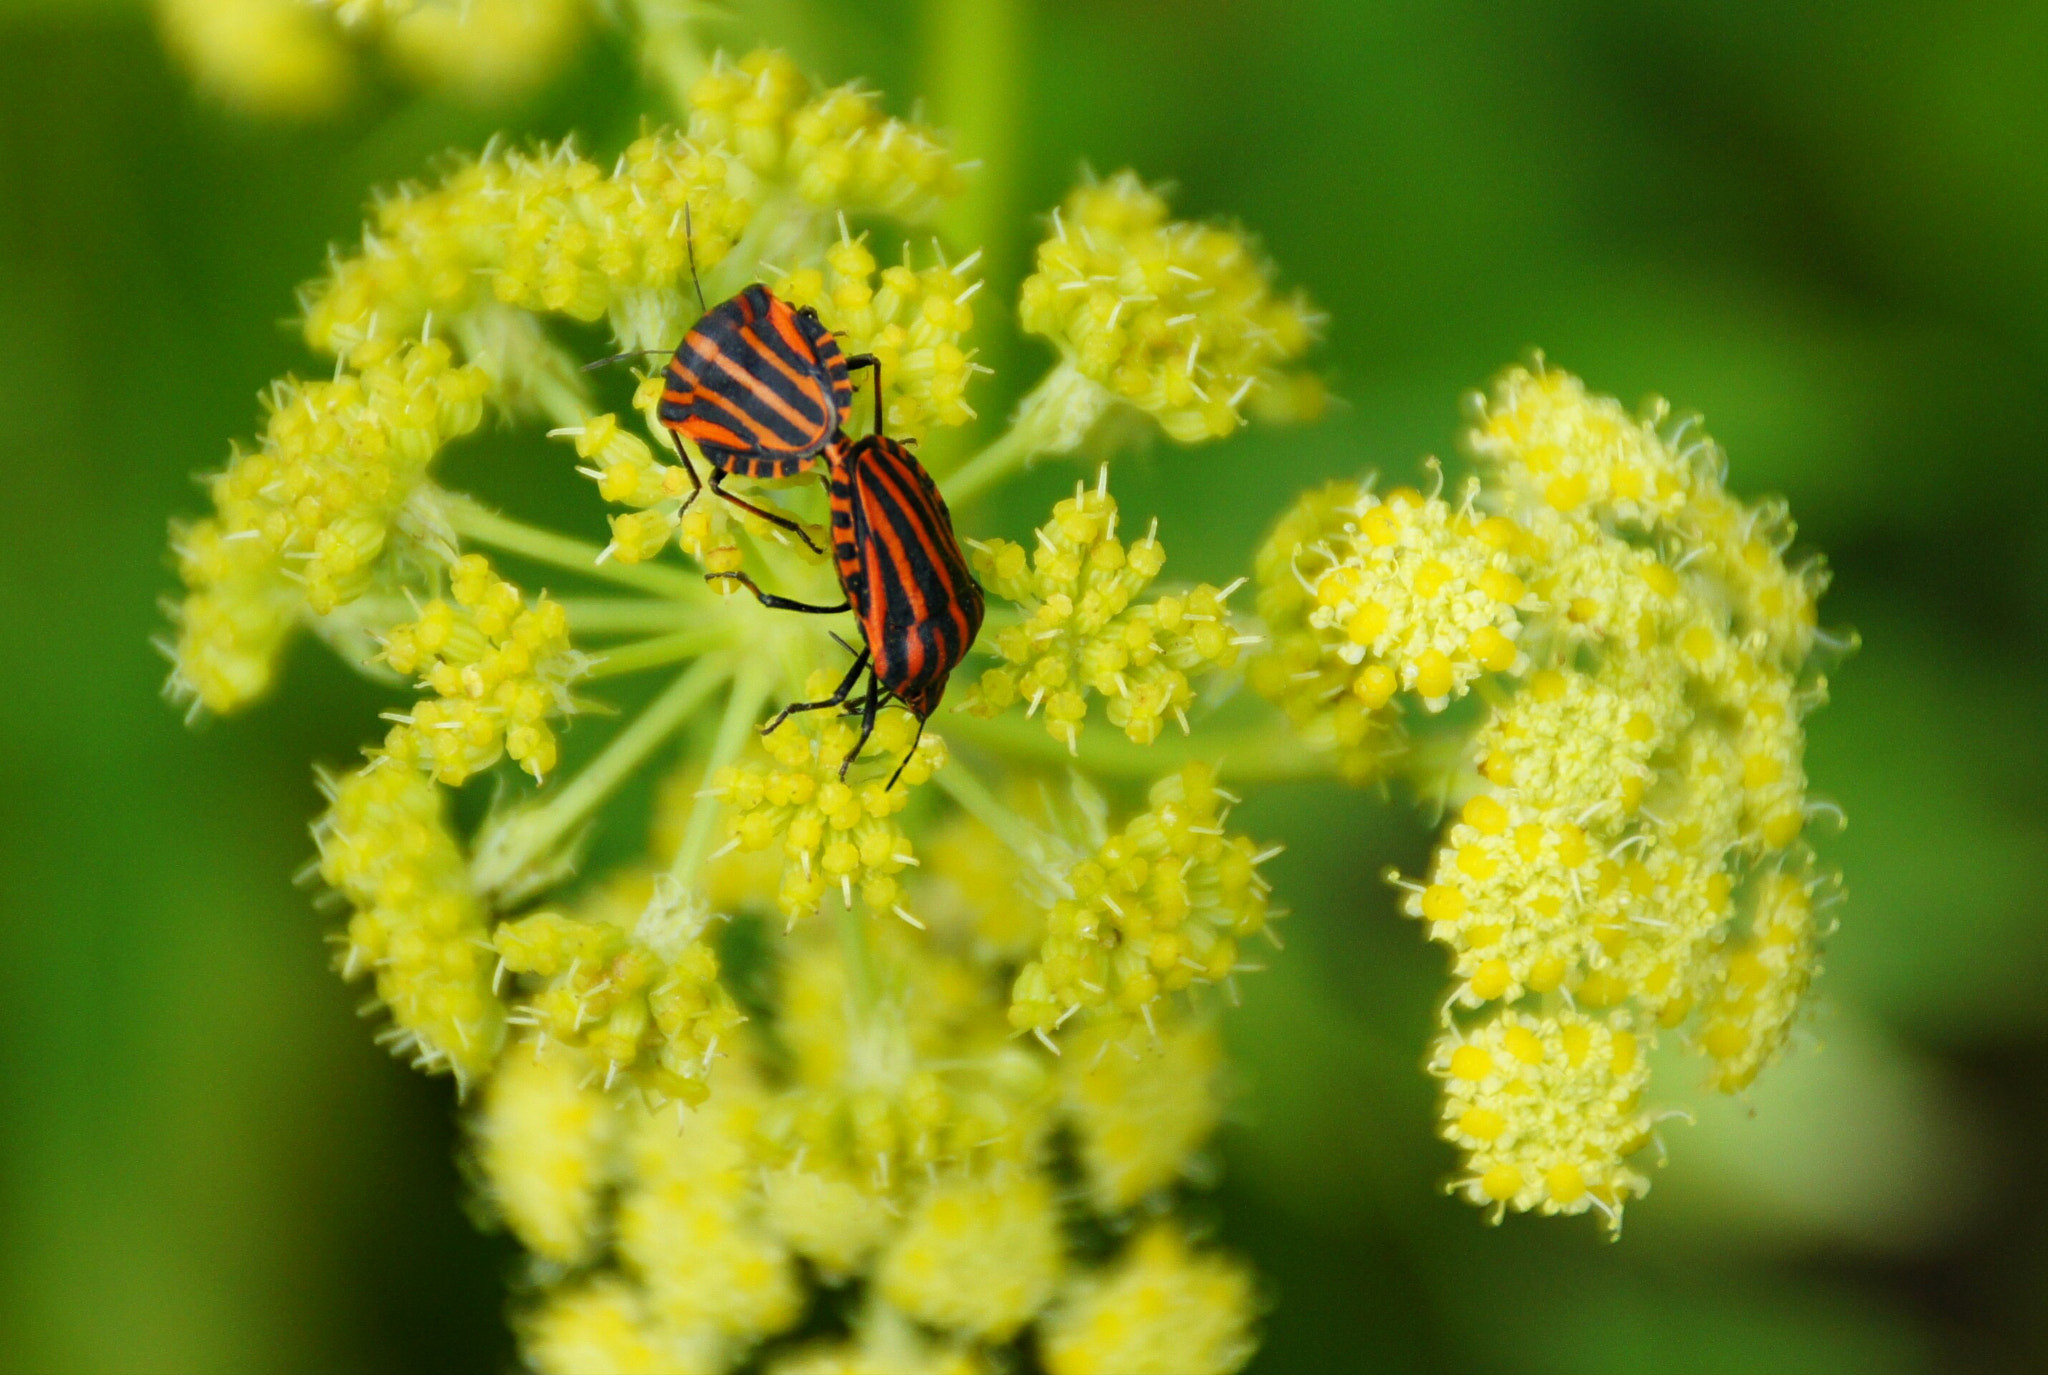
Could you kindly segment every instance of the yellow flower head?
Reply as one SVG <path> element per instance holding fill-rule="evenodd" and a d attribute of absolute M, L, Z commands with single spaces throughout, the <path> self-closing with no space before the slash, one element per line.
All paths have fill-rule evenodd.
<path fill-rule="evenodd" d="M 847 213 L 877 212 L 909 222 L 931 219 L 963 186 L 963 173 L 934 129 L 883 115 L 874 96 L 851 84 L 813 95 L 811 83 L 784 53 L 763 50 L 751 53 L 735 63 L 721 56 L 690 91 L 690 135 L 698 141 L 732 146 L 753 173 L 767 182 L 785 184 L 814 206 L 836 206 Z"/>
<path fill-rule="evenodd" d="M 374 970 L 378 997 L 396 1024 L 385 1036 L 396 1053 L 409 1054 L 425 1069 L 453 1071 L 464 1082 L 481 1076 L 495 1060 L 503 1030 L 503 1008 L 493 993 L 485 909 L 472 890 L 462 849 L 448 829 L 441 791 L 423 774 L 378 754 L 366 766 L 340 779 L 322 781 L 331 805 L 314 827 L 322 878 L 346 898 L 355 911 L 347 927 L 343 968 L 347 977 Z"/>
<path fill-rule="evenodd" d="M 836 892 L 850 908 L 857 887 L 869 912 L 913 919 L 903 907 L 900 875 L 916 858 L 910 841 L 894 818 L 907 804 L 911 789 L 928 779 L 946 760 L 944 740 L 926 731 L 920 740 L 917 719 L 905 709 L 886 706 L 855 770 L 842 781 L 840 769 L 860 739 L 859 719 L 812 711 L 789 716 L 760 742 L 769 762 L 721 770 L 711 784 L 732 814 L 732 835 L 737 847 L 757 852 L 780 840 L 785 859 L 779 904 L 791 921 L 816 913 L 827 894 Z M 829 696 L 836 674 L 821 669 L 807 684 L 811 700 Z M 894 787 L 889 782 L 906 754 L 911 755 Z"/>
<path fill-rule="evenodd" d="M 1286 369 L 1308 350 L 1322 321 L 1303 296 L 1281 297 L 1274 292 L 1271 267 L 1242 233 L 1230 228 L 1170 220 L 1166 200 L 1128 171 L 1076 189 L 1053 218 L 1054 233 L 1037 250 L 1037 270 L 1024 284 L 1019 317 L 1025 329 L 1053 341 L 1073 368 L 1112 396 L 1154 416 L 1169 436 L 1184 444 L 1227 436 L 1239 427 L 1244 406 L 1262 398 L 1299 407 L 1308 399 Z"/>
<path fill-rule="evenodd" d="M 972 273 L 981 255 L 975 253 L 950 266 L 942 260 L 924 270 L 911 267 L 906 243 L 903 264 L 880 270 L 864 239 L 843 236 L 825 252 L 824 268 L 803 268 L 784 277 L 774 289 L 793 305 L 815 307 L 825 325 L 839 334 L 846 354 L 870 354 L 880 362 L 887 434 L 914 441 L 935 426 L 962 426 L 978 416 L 964 395 L 979 367 L 960 343 L 973 324 L 972 301 L 983 285 Z M 850 424 L 868 425 L 871 402 L 856 400 Z"/>
<path fill-rule="evenodd" d="M 507 753 L 539 782 L 555 765 L 559 750 L 547 718 L 574 710 L 569 688 L 587 667 L 587 658 L 570 648 L 566 611 L 544 595 L 529 608 L 519 587 L 498 577 L 482 555 L 460 557 L 451 572 L 452 601 L 437 598 L 425 604 L 416 620 L 394 628 L 387 637 L 383 657 L 393 670 L 413 678 L 437 696 L 421 703 L 386 737 L 385 754 L 427 769 L 437 780 L 456 787 Z"/>
<path fill-rule="evenodd" d="M 1133 606 L 1163 568 L 1165 553 L 1153 530 L 1128 547 L 1116 537 L 1118 507 L 1108 493 L 1106 467 L 1095 489 L 1077 485 L 1075 496 L 1056 505 L 1028 560 L 1023 547 L 1000 539 L 974 545 L 973 563 L 985 589 L 1018 605 L 1023 617 L 993 638 L 1002 666 L 985 671 L 961 708 L 987 718 L 1022 700 L 1031 715 L 1044 708 L 1047 731 L 1075 751 L 1091 693 L 1106 701 L 1109 721 L 1139 745 L 1155 741 L 1167 716 L 1188 729 L 1186 711 L 1195 699 L 1188 672 L 1230 668 L 1245 639 L 1230 622 L 1224 605 L 1231 590 L 1205 585 Z"/>
<path fill-rule="evenodd" d="M 1166 1026 L 1155 1040 L 1141 1028 L 1093 1026 L 1073 1037 L 1060 1065 L 1065 1114 L 1073 1127 L 1094 1205 L 1105 1214 L 1119 1213 L 1181 1178 L 1222 1117 L 1222 1045 L 1214 1027 L 1203 1020 L 1185 1020 Z"/>
<path fill-rule="evenodd" d="M 351 356 L 367 341 L 410 337 L 430 315 L 470 326 L 478 361 L 507 383 L 516 382 L 518 334 L 495 334 L 479 327 L 491 302 L 593 322 L 607 316 L 626 347 L 673 348 L 696 309 L 688 278 L 690 252 L 703 272 L 721 262 L 750 220 L 753 208 L 730 188 L 731 160 L 666 131 L 635 140 L 609 172 L 564 146 L 493 153 L 459 166 L 434 189 L 403 188 L 374 207 L 360 254 L 334 260 L 325 279 L 304 292 L 307 341 L 320 350 Z"/>
<path fill-rule="evenodd" d="M 1036 1161 L 1050 1126 L 1050 1085 L 1037 1059 L 1010 1039 L 996 985 L 984 972 L 935 954 L 921 935 L 885 928 L 874 969 L 851 975 L 836 940 L 805 938 L 784 967 L 777 1030 L 791 1057 L 791 1086 L 762 1117 L 763 1148 L 774 1167 L 763 1179 L 770 1220 L 792 1245 L 834 1274 L 852 1272 L 893 1231 L 902 1201 L 938 1171 L 982 1170 Z M 859 979 L 881 979 L 886 988 L 863 996 Z"/>
<path fill-rule="evenodd" d="M 1256 1347 L 1251 1333 L 1255 1299 L 1252 1280 L 1242 1265 L 1219 1256 L 1198 1254 L 1172 1224 L 1160 1223 L 1141 1233 L 1107 1271 L 1076 1282 L 1043 1328 L 1038 1344 L 1050 1375 L 1230 1375 L 1247 1363 Z"/>
<path fill-rule="evenodd" d="M 762 1219 L 754 1179 L 758 1163 L 751 1147 L 753 1124 L 761 1109 L 760 1092 L 736 1063 L 720 1074 L 716 1090 L 704 1105 L 678 1118 L 670 1113 L 631 1112 L 626 1147 L 631 1173 L 617 1206 L 617 1248 L 627 1270 L 643 1286 L 649 1313 L 665 1326 L 682 1331 L 710 1330 L 740 1341 L 771 1335 L 791 1325 L 801 1315 L 802 1291 L 791 1255 Z"/>
<path fill-rule="evenodd" d="M 1795 871 L 1762 873 L 1748 899 L 1752 913 L 1748 938 L 1731 945 L 1718 957 L 1709 979 L 1697 1036 L 1698 1045 L 1712 1063 L 1710 1085 L 1724 1092 L 1738 1092 L 1780 1053 L 1794 1025 L 1804 993 L 1818 969 L 1814 881 Z"/>
<path fill-rule="evenodd" d="M 1248 838 L 1226 834 L 1228 798 L 1217 786 L 1213 768 L 1195 763 L 1153 785 L 1147 809 L 1064 876 L 1068 894 L 1053 905 L 1040 955 L 1016 976 L 1009 1016 L 1013 1027 L 1045 1036 L 1081 1010 L 1150 1018 L 1154 1001 L 1195 984 L 1223 982 L 1242 964 L 1240 943 L 1266 929 L 1269 889 L 1257 866 L 1277 851 L 1260 852 Z"/>
<path fill-rule="evenodd" d="M 876 1277 L 882 1296 L 896 1308 L 926 1324 L 1002 1342 L 1035 1316 L 1053 1295 L 1065 1266 L 1057 1207 L 1049 1181 L 1035 1172 L 1012 1170 L 984 1179 L 947 1179 L 929 1188 L 880 1262 Z"/>
<path fill-rule="evenodd" d="M 213 96 L 251 113 L 302 118 L 328 114 L 343 104 L 354 87 L 353 63 L 346 44 L 312 7 L 298 0 L 157 0 L 156 10 L 167 43 Z"/>
<path fill-rule="evenodd" d="M 703 937 L 709 914 L 698 901 L 651 877 L 629 873 L 597 891 L 576 916 L 547 911 L 499 925 L 492 938 L 496 953 L 507 972 L 532 978 L 537 985 L 513 1016 L 542 1036 L 588 1051 L 607 1088 L 624 1072 L 657 1097 L 700 1103 L 708 1091 L 707 1078 L 721 1046 L 729 1043 L 743 1019 L 720 980 L 718 957 Z"/>
<path fill-rule="evenodd" d="M 721 1375 L 729 1369 L 728 1342 L 713 1330 L 674 1331 L 648 1313 L 644 1296 L 636 1287 L 616 1275 L 601 1275 L 584 1283 L 551 1292 L 537 1308 L 521 1318 L 520 1335 L 526 1361 L 541 1375 Z"/>
<path fill-rule="evenodd" d="M 473 1129 L 489 1198 L 523 1245 L 542 1258 L 568 1267 L 584 1262 L 597 1244 L 600 1198 L 607 1182 L 616 1120 L 612 1103 L 591 1081 L 588 1058 L 562 1044 L 541 1040 L 513 1044 L 491 1079 Z"/>
<path fill-rule="evenodd" d="M 1470 1202 L 1571 1215 L 1596 1208 L 1615 1226 L 1624 1200 L 1647 1191 L 1649 1181 L 1628 1167 L 1627 1158 L 1647 1143 L 1652 1124 L 1640 1101 L 1648 1076 L 1644 1045 L 1623 1019 L 1605 1020 L 1565 1011 L 1543 1018 L 1502 1011 L 1467 1032 L 1451 1032 L 1435 1044 L 1429 1070 L 1443 1081 L 1442 1134 L 1466 1153 L 1466 1173 L 1453 1187 Z"/>
<path fill-rule="evenodd" d="M 210 479 L 215 515 L 174 532 L 174 547 L 188 595 L 178 608 L 170 692 L 221 713 L 244 706 L 268 689 L 287 634 L 301 616 L 327 616 L 370 590 L 402 513 L 441 447 L 479 424 L 486 381 L 481 371 L 454 365 L 449 347 L 438 340 L 365 350 L 357 359 L 358 369 L 326 382 L 282 381 L 266 398 L 270 416 L 258 448 L 236 453 L 226 470 Z"/>
<path fill-rule="evenodd" d="M 971 1347 L 930 1341 L 911 1322 L 884 1305 L 872 1304 L 861 1319 L 858 1340 L 849 1343 L 811 1346 L 768 1366 L 769 1375 L 987 1375 L 993 1367 Z"/>

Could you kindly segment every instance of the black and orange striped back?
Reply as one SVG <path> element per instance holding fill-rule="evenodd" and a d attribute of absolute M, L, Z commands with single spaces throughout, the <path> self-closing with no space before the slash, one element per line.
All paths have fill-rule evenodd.
<path fill-rule="evenodd" d="M 860 620 L 876 675 L 883 687 L 923 719 L 937 707 L 950 674 L 971 647 L 984 617 L 984 599 L 956 539 L 947 505 L 921 464 L 904 446 L 885 437 L 870 435 L 848 444 L 842 437 L 827 449 L 835 561 L 847 599 Z"/>
<path fill-rule="evenodd" d="M 760 478 L 793 476 L 816 467 L 818 453 L 831 441 L 850 402 L 852 389 L 845 358 L 833 336 L 810 309 L 796 310 L 757 283 L 706 313 L 685 337 L 668 364 L 658 414 L 662 424 L 694 440 L 710 463 L 733 476 Z"/>

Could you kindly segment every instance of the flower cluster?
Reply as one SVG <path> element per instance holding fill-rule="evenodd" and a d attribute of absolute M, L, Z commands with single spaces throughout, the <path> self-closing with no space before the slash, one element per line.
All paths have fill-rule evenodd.
<path fill-rule="evenodd" d="M 699 903 L 650 874 L 629 871 L 596 890 L 574 915 L 546 911 L 499 925 L 492 940 L 504 970 L 529 979 L 534 989 L 512 1013 L 512 1022 L 532 1028 L 540 1039 L 582 1049 L 602 1068 L 607 1083 L 628 1072 L 656 1099 L 702 1102 L 713 1057 L 744 1020 L 720 981 L 717 954 L 703 938 L 710 913 Z"/>
<path fill-rule="evenodd" d="M 204 86 L 223 101 L 254 113 L 302 117 L 330 114 L 347 100 L 358 81 L 354 39 L 377 42 L 415 80 L 483 102 L 499 103 L 546 82 L 575 51 L 586 8 L 584 0 L 158 0 L 157 9 L 166 37 Z"/>
<path fill-rule="evenodd" d="M 1067 371 L 1057 406 L 1073 413 L 1061 429 L 1070 441 L 1046 446 L 1072 449 L 1106 403 L 1118 400 L 1150 414 L 1178 442 L 1194 443 L 1229 435 L 1241 425 L 1243 408 L 1255 400 L 1278 417 L 1315 412 L 1321 398 L 1313 379 L 1286 371 L 1311 345 L 1322 321 L 1303 296 L 1276 295 L 1270 267 L 1243 234 L 1231 228 L 1170 220 L 1166 200 L 1129 172 L 1076 189 L 1054 216 L 1054 234 L 1037 249 L 1037 270 L 1024 284 L 1019 318 L 1025 330 L 1049 339 L 1060 349 Z M 1094 390 L 1092 404 L 1071 393 L 1076 377 Z"/>
<path fill-rule="evenodd" d="M 1196 984 L 1221 983 L 1242 966 L 1240 943 L 1267 930 L 1269 889 L 1257 867 L 1278 851 L 1260 851 L 1249 839 L 1225 832 L 1230 799 L 1216 784 L 1213 768 L 1191 765 L 1153 785 L 1147 808 L 1062 877 L 1063 896 L 1049 910 L 1046 936 L 1037 958 L 1019 972 L 1012 993 L 1010 1023 L 1045 1038 L 1083 1010 L 1100 1014 L 1111 1024 L 1139 1015 L 1152 1022 L 1157 1001 Z"/>
<path fill-rule="evenodd" d="M 1452 1008 L 1481 1012 L 1475 1026 L 1447 1028 L 1432 1065 L 1446 1083 L 1445 1134 L 1468 1152 L 1462 1192 L 1522 1210 L 1617 1213 L 1648 1181 L 1624 1162 L 1647 1138 L 1638 1042 L 1702 1014 L 1695 1038 L 1722 1088 L 1743 1085 L 1782 1045 L 1815 962 L 1811 919 L 1798 917 L 1818 880 L 1800 838 L 1805 812 L 1801 717 L 1825 692 L 1806 668 L 1822 572 L 1783 563 L 1791 529 L 1780 506 L 1744 507 L 1721 489 L 1721 455 L 1697 430 L 1660 431 L 1661 408 L 1637 419 L 1563 372 L 1513 369 L 1474 407 L 1470 446 L 1488 470 L 1454 505 L 1414 493 L 1327 487 L 1293 511 L 1261 556 L 1262 608 L 1277 641 L 1274 662 L 1253 677 L 1322 746 L 1345 753 L 1362 774 L 1386 759 L 1403 693 L 1433 714 L 1489 674 L 1503 682 L 1470 740 L 1469 796 L 1404 905 L 1453 956 Z M 1532 1093 L 1543 1106 L 1540 1121 L 1507 1110 Z M 1755 936 L 1734 950 L 1732 926 L 1748 911 Z M 1467 1075 L 1486 1053 L 1513 1073 Z M 1559 1003 L 1535 1021 L 1515 1005 Z"/>
<path fill-rule="evenodd" d="M 389 1009 L 395 1025 L 386 1035 L 398 1053 L 410 1053 L 424 1068 L 452 1070 L 464 1082 L 482 1075 L 494 1061 L 503 1032 L 503 1009 L 493 993 L 486 908 L 471 888 L 465 856 L 448 826 L 442 793 L 425 774 L 375 754 L 366 767 L 339 779 L 322 780 L 331 805 L 314 827 L 322 877 L 356 909 L 346 930 L 342 967 L 346 978 L 374 970 L 378 999 Z"/>
<path fill-rule="evenodd" d="M 270 416 L 257 448 L 235 454 L 226 470 L 209 480 L 216 513 L 174 532 L 174 546 L 187 595 L 175 612 L 178 626 L 169 691 L 219 713 L 238 709 L 268 690 L 287 635 L 302 617 L 328 615 L 367 592 L 405 505 L 423 483 L 430 463 L 447 442 L 474 429 L 481 420 L 486 378 L 475 368 L 456 366 L 447 345 L 435 340 L 363 350 L 351 370 L 325 382 L 281 381 L 265 396 Z"/>
<path fill-rule="evenodd" d="M 971 275 L 979 253 L 950 266 L 943 261 L 921 270 L 912 267 L 907 243 L 903 263 L 880 271 L 865 241 L 843 237 L 825 252 L 823 268 L 803 268 L 783 278 L 774 289 L 793 305 L 817 308 L 823 322 L 841 336 L 841 346 L 850 354 L 869 354 L 879 361 L 884 389 L 884 415 L 888 434 L 913 441 L 934 425 L 959 426 L 977 417 L 964 395 L 979 366 L 960 342 L 974 322 L 971 302 L 983 284 Z"/>
<path fill-rule="evenodd" d="M 1250 1355 L 1251 1284 L 1235 1263 L 1194 1253 L 1169 1225 L 1156 1224 L 1105 1269 L 1080 1264 L 1053 1181 L 1059 1124 L 1072 1127 L 1094 1210 L 1111 1219 L 1170 1188 L 1216 1122 L 1216 1041 L 1206 1024 L 1172 1024 L 1156 1046 L 1145 1035 L 1095 1040 L 1091 1064 L 1061 1062 L 1056 1078 L 1041 1055 L 1009 1034 L 997 971 L 972 953 L 948 953 L 925 934 L 891 924 L 857 957 L 824 926 L 804 925 L 777 956 L 772 1021 L 756 1036 L 744 1027 L 722 1043 L 704 1103 L 678 1119 L 650 1114 L 626 1083 L 602 1070 L 602 1052 L 548 1035 L 509 1046 L 476 1125 L 477 1158 L 491 1205 L 533 1252 L 575 1270 L 541 1295 L 522 1323 L 528 1360 L 542 1372 L 626 1369 L 725 1370 L 796 1321 L 801 1305 L 800 1258 L 837 1283 L 865 1280 L 867 1297 L 853 1342 L 801 1347 L 767 1358 L 772 1371 L 985 1370 L 989 1352 L 1036 1322 L 1038 1345 L 1061 1369 L 1232 1372 Z"/>
<path fill-rule="evenodd" d="M 543 596 L 529 608 L 519 587 L 498 577 L 484 557 L 474 554 L 461 556 L 451 571 L 452 602 L 437 598 L 423 606 L 417 619 L 391 629 L 384 648 L 384 660 L 396 672 L 415 678 L 438 696 L 418 704 L 387 736 L 383 751 L 394 759 L 423 766 L 439 781 L 456 787 L 507 753 L 539 782 L 555 765 L 559 750 L 547 718 L 573 710 L 569 687 L 587 666 L 585 657 L 570 647 L 567 616 L 561 605 Z"/>
<path fill-rule="evenodd" d="M 360 253 L 332 261 L 326 278 L 305 291 L 306 336 L 313 347 L 351 357 L 367 341 L 407 336 L 431 315 L 469 329 L 478 359 L 503 386 L 518 383 L 520 336 L 502 337 L 474 323 L 491 303 L 590 321 L 607 318 L 626 347 L 672 348 L 684 329 L 691 253 L 702 272 L 719 264 L 751 221 L 753 208 L 731 185 L 733 166 L 728 154 L 658 131 L 631 143 L 609 172 L 565 143 L 549 149 L 496 151 L 459 165 L 433 189 L 404 187 L 375 206 Z"/>
<path fill-rule="evenodd" d="M 1043 706 L 1047 731 L 1074 751 L 1092 692 L 1106 701 L 1108 719 L 1137 744 L 1151 744 L 1169 715 L 1188 730 L 1186 711 L 1195 699 L 1188 672 L 1230 668 L 1246 640 L 1229 622 L 1224 605 L 1231 590 L 1201 584 L 1184 595 L 1170 594 L 1133 606 L 1162 570 L 1166 556 L 1154 529 L 1129 547 L 1117 539 L 1118 504 L 1108 495 L 1106 467 L 1094 491 L 1078 485 L 1074 498 L 1057 503 L 1029 558 L 1021 546 L 1000 539 L 976 544 L 972 561 L 985 589 L 1018 605 L 1023 618 L 995 636 L 995 651 L 1004 663 L 984 672 L 961 708 L 987 718 L 1023 699 L 1033 715 Z"/>
<path fill-rule="evenodd" d="M 731 146 L 757 178 L 787 186 L 811 205 L 836 207 L 844 213 L 879 212 L 910 223 L 929 219 L 963 188 L 963 172 L 935 130 L 883 114 L 874 96 L 852 84 L 815 94 L 811 83 L 784 53 L 760 50 L 732 63 L 721 56 L 689 93 L 689 133 L 695 141 Z"/>
<path fill-rule="evenodd" d="M 760 741 L 770 763 L 728 767 L 712 779 L 712 790 L 730 810 L 734 846 L 759 852 L 780 840 L 784 859 L 778 903 L 790 921 L 816 913 L 827 894 L 837 892 L 850 909 L 856 887 L 870 913 L 894 913 L 915 924 L 902 902 L 899 875 L 916 860 L 911 842 L 893 818 L 907 805 L 911 789 L 927 781 L 947 758 L 942 738 L 920 733 L 917 718 L 899 707 L 883 709 L 851 783 L 840 776 L 861 735 L 858 720 L 809 711 L 790 715 Z M 815 701 L 829 695 L 835 675 L 822 669 L 807 681 L 808 696 Z M 901 778 L 890 786 L 901 760 Z"/>
<path fill-rule="evenodd" d="M 1253 1346 L 1246 1319 L 1252 1308 L 1251 1282 L 1240 1266 L 1214 1255 L 1197 1253 L 1171 1224 L 1157 1224 L 1137 1236 L 1112 1268 L 1078 1286 L 1049 1324 L 1041 1345 L 1047 1370 L 1054 1375 L 1177 1375 L 1234 1370 L 1250 1357 Z M 1152 1321 L 1132 1322 L 1133 1314 L 1146 1314 Z"/>

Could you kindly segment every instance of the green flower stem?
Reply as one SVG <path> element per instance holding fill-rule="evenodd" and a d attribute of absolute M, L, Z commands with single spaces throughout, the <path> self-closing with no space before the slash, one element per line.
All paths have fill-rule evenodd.
<path fill-rule="evenodd" d="M 642 36 L 644 64 L 666 95 L 668 104 L 678 120 L 687 122 L 689 92 L 710 67 L 692 31 L 693 21 L 710 11 L 710 7 L 687 0 L 636 0 L 632 6 Z"/>
<path fill-rule="evenodd" d="M 700 608 L 667 600 L 646 600 L 635 598 L 557 598 L 567 613 L 575 635 L 623 635 L 676 631 L 704 613 Z"/>
<path fill-rule="evenodd" d="M 722 656 L 702 660 L 677 677 L 648 707 L 605 746 L 572 781 L 541 805 L 520 808 L 491 826 L 479 837 L 472 874 L 479 888 L 490 893 L 519 889 L 521 877 L 543 863 L 562 841 L 629 778 L 732 674 L 731 661 Z"/>
<path fill-rule="evenodd" d="M 584 677 L 589 680 L 614 677 L 664 666 L 701 655 L 709 650 L 730 645 L 733 640 L 732 628 L 722 620 L 715 623 L 606 649 L 596 659 Z"/>
<path fill-rule="evenodd" d="M 1040 832 L 1000 801 L 984 782 L 955 754 L 933 778 L 955 803 L 986 826 L 1016 855 L 1027 863 L 1037 863 L 1045 851 L 1045 839 Z"/>
<path fill-rule="evenodd" d="M 760 712 L 772 689 L 775 674 L 756 656 L 747 656 L 737 677 L 709 757 L 704 764 L 703 786 L 709 786 L 713 777 L 737 758 L 755 729 Z M 718 798 L 700 795 L 694 801 L 682 840 L 669 872 L 681 891 L 694 891 L 698 873 L 708 851 L 714 824 L 721 808 Z"/>
<path fill-rule="evenodd" d="M 1233 730 L 1205 730 L 1193 738 L 1168 730 L 1153 745 L 1138 745 L 1107 726 L 1083 727 L 1076 755 L 1046 732 L 1041 724 L 1012 714 L 984 720 L 961 714 L 946 722 L 945 732 L 1012 759 L 1043 765 L 1076 765 L 1106 777 L 1151 780 L 1194 759 L 1220 761 L 1230 779 L 1246 782 L 1298 781 L 1332 776 L 1331 760 L 1310 750 L 1278 719 Z"/>
<path fill-rule="evenodd" d="M 438 505 L 458 534 L 494 548 L 591 577 L 679 601 L 702 603 L 711 597 L 698 577 L 672 567 L 652 564 L 626 565 L 612 560 L 598 561 L 603 551 L 595 545 L 534 527 L 496 512 L 461 494 L 443 492 Z"/>
<path fill-rule="evenodd" d="M 844 959 L 852 977 L 852 989 L 857 1020 L 864 1022 L 879 1005 L 881 992 L 877 963 L 869 930 L 870 917 L 858 907 L 843 904 L 837 920 L 837 931 Z"/>
<path fill-rule="evenodd" d="M 1069 358 L 1060 360 L 1019 404 L 1010 428 L 983 451 L 939 482 L 948 502 L 966 504 L 1028 464 L 1035 456 L 1075 452 L 1113 401 L 1112 396 L 1102 385 L 1082 374 Z"/>

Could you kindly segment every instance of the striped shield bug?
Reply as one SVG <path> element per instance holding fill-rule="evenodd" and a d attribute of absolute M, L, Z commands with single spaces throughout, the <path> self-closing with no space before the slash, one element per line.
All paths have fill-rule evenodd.
<path fill-rule="evenodd" d="M 946 503 L 920 462 L 903 445 L 878 433 L 848 443 L 841 435 L 827 450 L 835 565 L 846 600 L 838 606 L 817 606 L 764 593 L 745 573 L 713 574 L 740 582 L 768 607 L 819 614 L 854 611 L 866 643 L 832 697 L 788 706 L 763 729 L 770 732 L 794 712 L 839 707 L 852 696 L 864 670 L 868 677 L 861 736 L 840 770 L 842 778 L 872 733 L 883 693 L 898 700 L 919 719 L 919 733 L 941 699 L 949 677 L 973 643 L 984 617 L 984 599 L 961 551 Z M 900 763 L 890 787 L 903 772 Z"/>
<path fill-rule="evenodd" d="M 821 452 L 834 440 L 852 397 L 851 370 L 872 368 L 879 408 L 881 366 L 871 355 L 847 357 L 811 307 L 794 308 L 758 282 L 703 314 L 668 359 L 658 414 L 695 486 L 683 510 L 701 494 L 704 486 L 681 443 L 685 436 L 694 441 L 713 469 L 709 484 L 713 494 L 813 543 L 798 522 L 767 511 L 721 488 L 724 477 L 789 478 L 815 469 Z M 587 365 L 586 371 L 636 355 L 627 352 Z"/>

